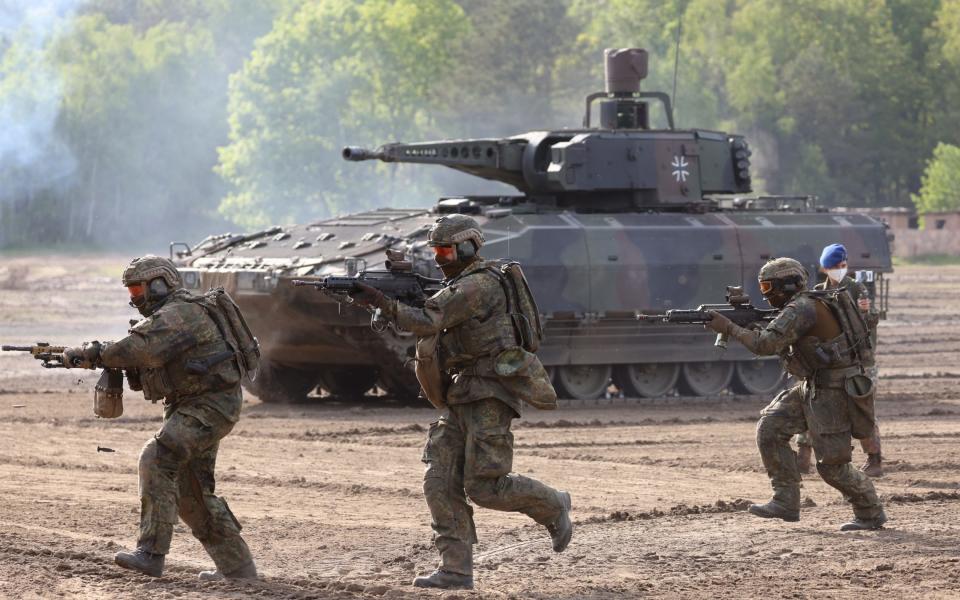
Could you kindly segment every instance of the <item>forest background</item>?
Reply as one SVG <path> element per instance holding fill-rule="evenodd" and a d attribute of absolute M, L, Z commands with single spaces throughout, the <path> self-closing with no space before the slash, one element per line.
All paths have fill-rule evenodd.
<path fill-rule="evenodd" d="M 0 4 L 0 248 L 41 246 L 158 249 L 172 239 L 196 241 L 208 234 L 305 221 L 378 206 L 427 206 L 442 194 L 509 193 L 515 190 L 434 167 L 345 163 L 340 157 L 341 146 L 463 137 L 506 136 L 541 128 L 575 127 L 580 123 L 583 95 L 602 89 L 604 47 L 647 47 L 651 73 L 643 88 L 673 92 L 676 59 L 676 125 L 744 133 L 752 143 L 756 192 L 815 194 L 827 205 L 956 208 L 960 201 L 960 0 L 7 0 Z"/>

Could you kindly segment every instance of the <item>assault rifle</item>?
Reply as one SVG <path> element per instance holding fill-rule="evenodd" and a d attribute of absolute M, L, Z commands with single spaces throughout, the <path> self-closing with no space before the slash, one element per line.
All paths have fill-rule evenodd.
<path fill-rule="evenodd" d="M 4 351 L 29 352 L 36 359 L 42 361 L 43 368 L 65 368 L 64 359 L 65 361 L 64 352 L 67 346 L 53 346 L 46 342 L 37 342 L 33 345 L 4 345 L 0 346 L 0 350 Z"/>
<path fill-rule="evenodd" d="M 385 295 L 415 307 L 422 307 L 428 298 L 442 289 L 441 280 L 427 277 L 413 271 L 413 262 L 404 259 L 402 251 L 387 248 L 386 271 L 377 271 L 365 270 L 354 276 L 331 276 L 314 280 L 292 280 L 293 286 L 309 286 L 334 296 L 349 296 L 360 291 L 359 284 L 364 284 L 379 290 Z M 371 324 L 376 329 L 382 325 L 378 309 L 374 312 Z"/>
<path fill-rule="evenodd" d="M 94 412 L 98 417 L 113 418 L 121 416 L 123 411 L 122 400 L 124 371 L 117 368 L 104 368 L 94 390 Z M 29 352 L 35 359 L 40 360 L 43 368 L 66 368 L 65 346 L 53 346 L 46 342 L 37 342 L 33 345 L 4 345 L 0 346 L 1 351 Z M 132 389 L 141 389 L 139 382 L 139 372 L 135 369 L 128 369 L 126 373 Z"/>
<path fill-rule="evenodd" d="M 736 324 L 742 327 L 748 327 L 757 323 L 767 323 L 773 320 L 779 313 L 778 309 L 762 309 L 751 305 L 749 296 L 745 294 L 741 286 L 726 286 L 725 304 L 704 304 L 695 309 L 675 309 L 669 310 L 664 314 L 648 315 L 642 314 L 637 316 L 638 320 L 649 322 L 663 322 L 673 324 L 697 324 L 704 325 L 712 320 L 711 312 L 718 312 Z M 727 334 L 718 334 L 714 345 L 723 349 L 727 349 Z"/>

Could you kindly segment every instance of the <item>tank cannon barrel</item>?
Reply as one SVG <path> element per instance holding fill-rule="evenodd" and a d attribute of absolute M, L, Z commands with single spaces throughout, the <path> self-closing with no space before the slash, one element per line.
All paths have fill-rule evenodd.
<path fill-rule="evenodd" d="M 382 145 L 374 150 L 352 146 L 343 147 L 342 154 L 344 160 L 352 161 L 379 160 L 383 162 L 398 163 L 437 164 L 476 176 L 513 185 L 524 192 L 528 189 L 522 173 L 521 159 L 528 140 L 516 138 L 475 139 L 409 143 L 394 142 Z"/>
<path fill-rule="evenodd" d="M 344 160 L 351 161 L 382 160 L 386 160 L 383 154 L 377 150 L 372 150 L 356 146 L 345 146 L 342 151 L 342 156 Z"/>

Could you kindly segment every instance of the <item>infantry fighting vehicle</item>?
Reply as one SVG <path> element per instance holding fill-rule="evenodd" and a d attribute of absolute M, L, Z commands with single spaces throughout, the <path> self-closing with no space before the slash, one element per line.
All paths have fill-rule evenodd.
<path fill-rule="evenodd" d="M 399 396 L 412 397 L 418 389 L 411 369 L 413 337 L 397 330 L 371 331 L 366 311 L 342 305 L 311 289 L 291 286 L 289 280 L 357 273 L 365 269 L 383 269 L 385 248 L 407 251 L 418 273 L 440 276 L 422 242 L 437 214 L 456 212 L 473 215 L 483 226 L 487 240 L 482 256 L 520 260 L 544 315 L 546 338 L 540 352 L 562 396 L 581 400 L 605 395 L 611 382 L 629 396 L 767 394 L 783 384 L 776 360 L 756 360 L 735 343 L 722 353 L 712 345 L 713 335 L 697 327 L 671 328 L 638 322 L 636 314 L 722 302 L 727 285 L 742 285 L 756 305 L 763 305 L 755 274 L 769 257 L 794 256 L 815 273 L 821 247 L 839 241 L 848 247 L 851 267 L 870 283 L 881 309 L 885 303 L 882 274 L 891 270 L 890 246 L 884 225 L 869 216 L 818 209 L 814 198 L 799 196 L 751 197 L 750 149 L 744 137 L 715 131 L 674 129 L 670 98 L 664 93 L 639 91 L 647 66 L 647 53 L 637 48 L 606 51 L 606 90 L 587 96 L 583 128 L 529 132 L 505 138 L 386 144 L 375 150 L 345 148 L 344 159 L 439 165 L 516 187 L 519 195 L 446 197 L 430 209 L 387 208 L 248 234 L 214 236 L 178 253 L 188 285 L 199 289 L 222 284 L 235 296 L 263 345 L 266 359 L 253 391 L 266 401 L 299 399 L 318 386 L 336 395 L 361 395 L 375 385 Z M 650 100 L 659 104 L 669 128 L 650 130 Z M 358 165 L 357 177 L 373 176 Z"/>

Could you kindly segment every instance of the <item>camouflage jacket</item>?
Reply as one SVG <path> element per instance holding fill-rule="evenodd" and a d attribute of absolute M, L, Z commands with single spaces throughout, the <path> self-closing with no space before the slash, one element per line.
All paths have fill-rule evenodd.
<path fill-rule="evenodd" d="M 200 304 L 189 301 L 189 292 L 181 290 L 171 295 L 152 315 L 136 323 L 129 331 L 129 335 L 119 341 L 105 344 L 100 358 L 104 367 L 134 369 L 138 372 L 145 398 L 154 401 L 164 398 L 167 416 L 173 409 L 190 414 L 192 410 L 198 413 L 197 419 L 210 407 L 232 422 L 237 422 L 242 401 L 240 389 L 240 372 L 234 359 L 228 359 L 210 367 L 207 373 L 199 374 L 189 372 L 186 367 L 187 361 L 203 359 L 225 351 L 228 347 L 216 324 Z"/>
<path fill-rule="evenodd" d="M 510 406 L 519 414 L 522 402 L 503 385 L 493 370 L 494 357 L 502 350 L 517 345 L 513 326 L 506 312 L 506 299 L 499 278 L 488 271 L 492 264 L 478 259 L 458 275 L 446 281 L 443 289 L 427 300 L 422 310 L 392 300 L 386 310 L 386 316 L 395 322 L 397 326 L 420 336 L 440 334 L 439 340 L 441 368 L 453 376 L 446 397 L 447 404 L 463 404 L 490 398 L 498 399 Z"/>

